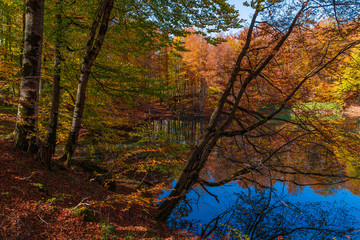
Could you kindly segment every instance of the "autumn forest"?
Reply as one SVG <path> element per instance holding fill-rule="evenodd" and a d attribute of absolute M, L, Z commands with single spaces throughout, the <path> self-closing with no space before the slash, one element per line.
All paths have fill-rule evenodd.
<path fill-rule="evenodd" d="M 235 6 L 225 0 L 52 0 L 0 0 L 0 239 L 261 239 L 360 239 L 360 2 L 347 0 L 262 0 L 240 1 Z M 243 13 L 251 10 L 249 18 Z"/>

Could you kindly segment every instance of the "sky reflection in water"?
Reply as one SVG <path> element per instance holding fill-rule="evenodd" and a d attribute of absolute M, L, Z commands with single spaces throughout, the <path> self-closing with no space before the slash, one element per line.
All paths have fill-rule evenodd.
<path fill-rule="evenodd" d="M 248 235 L 252 239 L 360 239 L 360 211 L 359 207 L 360 197 L 352 194 L 347 190 L 339 190 L 333 195 L 326 197 L 316 193 L 311 188 L 306 187 L 296 195 L 289 193 L 283 183 L 274 184 L 274 192 L 267 189 L 258 192 L 252 186 L 249 190 L 239 187 L 237 183 L 231 183 L 218 187 L 207 188 L 212 193 L 217 195 L 219 202 L 214 198 L 199 188 L 188 193 L 186 202 L 182 202 L 170 217 L 169 226 L 189 230 L 208 239 L 242 239 L 241 236 Z M 163 198 L 169 193 L 164 193 Z"/>

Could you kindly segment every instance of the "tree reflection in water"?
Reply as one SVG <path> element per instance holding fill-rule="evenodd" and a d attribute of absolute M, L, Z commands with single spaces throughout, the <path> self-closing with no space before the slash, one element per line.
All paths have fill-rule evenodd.
<path fill-rule="evenodd" d="M 291 196 L 285 195 L 277 195 L 270 189 L 265 189 L 261 191 L 255 191 L 253 187 L 247 194 L 245 191 L 237 194 L 237 197 L 230 207 L 208 221 L 207 225 L 201 225 L 201 219 L 192 219 L 186 218 L 192 211 L 192 207 L 196 206 L 194 198 L 188 202 L 182 201 L 169 221 L 171 226 L 177 228 L 187 229 L 196 233 L 206 239 L 245 239 L 245 235 L 252 239 L 319 239 L 356 239 L 360 238 L 360 219 L 354 215 L 359 214 L 359 209 L 347 206 L 340 206 L 335 202 L 318 201 L 314 202 L 295 202 L 291 200 Z M 180 219 L 175 216 L 182 216 Z"/>
<path fill-rule="evenodd" d="M 187 229 L 206 239 L 247 239 L 240 237 L 248 236 L 252 239 L 332 239 L 360 239 L 360 209 L 355 209 L 360 201 L 360 181 L 354 179 L 358 178 L 360 171 L 358 146 L 356 141 L 349 141 L 350 136 L 349 132 L 358 132 L 357 124 L 338 122 L 333 121 L 325 125 L 310 125 L 314 128 L 321 129 L 321 134 L 316 134 L 308 129 L 299 128 L 287 123 L 270 123 L 251 135 L 222 139 L 217 143 L 200 175 L 198 187 L 190 191 L 187 195 L 187 200 L 181 202 L 169 220 L 169 225 L 176 228 Z M 193 141 L 199 128 L 196 122 L 188 123 L 178 120 L 177 124 L 166 121 L 165 126 L 153 124 L 156 132 L 159 127 L 167 132 L 179 137 L 176 141 L 181 142 L 189 139 Z M 352 199 L 340 203 L 339 193 L 346 191 Z M 222 184 L 231 188 L 230 192 L 222 191 Z M 306 197 L 304 190 L 308 190 L 312 193 Z M 286 192 L 279 191 L 282 186 L 286 187 Z M 196 192 L 200 190 L 205 191 L 202 195 Z M 352 131 L 342 130 L 346 127 Z M 221 202 L 216 204 L 215 199 Z M 328 199 L 333 198 L 333 202 Z"/>

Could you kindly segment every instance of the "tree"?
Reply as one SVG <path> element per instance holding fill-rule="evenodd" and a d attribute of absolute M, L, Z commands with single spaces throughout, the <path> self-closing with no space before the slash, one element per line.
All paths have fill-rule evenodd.
<path fill-rule="evenodd" d="M 75 147 L 78 139 L 85 103 L 85 97 L 87 85 L 91 73 L 91 69 L 100 51 L 105 38 L 109 23 L 110 19 L 110 15 L 113 8 L 114 0 L 104 0 L 100 6 L 96 17 L 92 25 L 91 30 L 89 35 L 89 39 L 86 46 L 86 51 L 83 60 L 81 68 L 80 80 L 78 85 L 75 105 L 72 123 L 70 133 L 66 145 L 65 152 L 64 156 L 66 156 L 68 164 L 70 164 L 71 157 L 75 150 Z"/>
<path fill-rule="evenodd" d="M 18 57 L 22 51 L 22 45 L 23 38 L 22 34 L 17 34 L 23 31 L 23 23 L 22 19 L 21 14 L 23 10 L 23 4 L 21 3 L 10 1 L 2 1 L 0 4 L 0 11 L 1 13 L 0 22 L 0 87 L 1 95 L 5 104 L 13 104 L 17 93 L 17 81 L 19 78 L 18 74 L 19 72 L 19 61 Z"/>
<path fill-rule="evenodd" d="M 20 98 L 18 108 L 17 119 L 15 129 L 15 147 L 18 149 L 25 150 L 35 153 L 37 149 L 36 137 L 37 133 L 37 115 L 38 113 L 37 108 L 39 88 L 41 73 L 41 60 L 42 52 L 43 30 L 44 4 L 44 0 L 26 0 L 25 24 L 24 45 L 21 75 Z"/>
<path fill-rule="evenodd" d="M 241 168 L 229 178 L 219 182 L 213 183 L 205 181 L 198 176 L 220 138 L 239 138 L 248 139 L 281 134 L 277 131 L 267 131 L 265 127 L 270 120 L 283 121 L 275 116 L 289 106 L 296 97 L 300 89 L 307 81 L 334 62 L 340 55 L 360 43 L 360 41 L 344 42 L 343 46 L 335 51 L 329 51 L 331 47 L 323 48 L 323 52 L 316 57 L 309 72 L 297 74 L 286 78 L 287 88 L 278 87 L 276 72 L 273 68 L 287 66 L 278 62 L 276 57 L 281 54 L 286 42 L 295 29 L 311 25 L 311 17 L 314 12 L 319 13 L 319 4 L 328 15 L 329 6 L 318 2 L 299 2 L 291 4 L 269 2 L 264 4 L 260 1 L 252 1 L 252 6 L 256 9 L 249 27 L 244 44 L 223 93 L 212 114 L 207 127 L 202 137 L 190 155 L 187 164 L 174 189 L 166 200 L 161 203 L 159 207 L 158 219 L 164 221 L 168 218 L 174 208 L 185 196 L 188 191 L 197 183 L 203 186 L 215 186 L 223 184 L 251 171 L 257 171 L 279 151 L 287 145 L 287 143 L 279 147 L 277 151 L 268 154 L 260 164 L 253 164 Z M 270 100 L 276 106 L 274 111 L 265 114 L 258 109 Z M 263 17 L 261 24 L 257 23 L 257 16 L 262 13 L 266 13 L 270 18 Z M 343 3 L 337 3 L 331 6 L 338 11 L 343 11 Z M 265 26 L 269 26 L 272 31 L 264 31 L 266 34 L 264 38 L 259 30 Z M 262 37 L 262 43 L 259 47 L 254 44 L 254 39 Z M 302 125 L 301 120 L 290 122 L 298 127 Z M 250 140 L 249 145 L 253 147 L 254 151 L 258 151 L 257 146 L 252 145 Z M 302 136 L 298 136 L 287 141 L 291 142 Z M 269 89 L 277 94 L 269 95 Z M 289 16 L 294 16 L 290 22 Z M 273 73 L 270 76 L 264 73 Z M 286 64 L 291 64 L 292 60 Z M 253 101 L 257 99 L 262 101 Z M 294 15 L 295 8 L 297 11 Z"/>
<path fill-rule="evenodd" d="M 360 96 L 359 65 L 359 48 L 357 48 L 351 55 L 344 59 L 344 63 L 341 67 L 343 68 L 339 70 L 339 74 L 338 79 L 334 81 L 334 85 L 335 85 L 332 89 L 332 96 L 330 97 L 334 97 L 340 104 L 344 106 L 348 106 L 353 104 L 358 106 L 360 102 Z"/>
<path fill-rule="evenodd" d="M 171 42 L 171 35 L 184 36 L 189 33 L 185 28 L 194 25 L 202 29 L 201 33 L 205 33 L 217 32 L 232 27 L 240 26 L 237 17 L 237 13 L 234 8 L 222 0 L 202 2 L 196 4 L 180 1 L 169 1 L 139 2 L 135 5 L 131 4 L 127 5 L 121 4 L 117 9 L 119 10 L 114 18 L 112 27 L 116 27 L 118 22 L 124 21 L 125 26 L 122 26 L 126 29 L 128 25 L 135 23 L 142 26 L 143 34 L 148 35 L 154 40 L 154 35 L 163 42 L 167 43 Z M 110 14 L 114 1 L 109 2 L 105 0 L 100 7 L 91 29 L 85 55 L 83 61 L 73 117 L 70 133 L 66 144 L 66 148 L 63 157 L 69 162 L 75 150 L 79 134 L 84 109 L 87 84 L 91 74 L 91 69 L 103 43 L 110 19 Z M 97 28 L 101 20 L 101 25 L 97 34 Z M 206 24 L 204 21 L 205 17 L 207 20 Z M 165 8 L 172 9 L 169 11 Z"/>
<path fill-rule="evenodd" d="M 57 137 L 57 131 L 58 119 L 60 103 L 60 90 L 61 70 L 61 66 L 62 58 L 61 54 L 62 42 L 63 27 L 62 20 L 63 1 L 61 0 L 56 1 L 55 30 L 54 56 L 54 70 L 53 79 L 52 98 L 51 107 L 49 115 L 49 120 L 47 134 L 45 142 L 41 147 L 39 151 L 39 155 L 41 160 L 46 164 L 49 170 L 51 169 L 51 159 L 55 151 Z"/>

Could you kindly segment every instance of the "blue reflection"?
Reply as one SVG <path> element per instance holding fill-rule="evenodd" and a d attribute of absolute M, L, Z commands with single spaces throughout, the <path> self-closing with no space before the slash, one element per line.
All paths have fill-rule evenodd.
<path fill-rule="evenodd" d="M 181 202 L 168 220 L 171 227 L 189 230 L 206 239 L 247 239 L 245 238 L 255 239 L 360 239 L 360 211 L 359 207 L 360 197 L 352 194 L 349 190 L 342 189 L 329 196 L 324 196 L 316 193 L 310 187 L 306 187 L 296 194 L 289 193 L 285 185 L 277 182 L 272 189 L 256 190 L 253 186 L 245 190 L 234 182 L 218 187 L 207 188 L 208 191 L 217 196 L 217 199 L 204 191 L 200 188 L 196 188 L 188 193 L 186 200 Z M 166 197 L 170 192 L 166 192 L 160 198 Z M 174 188 L 176 182 L 171 183 Z"/>

